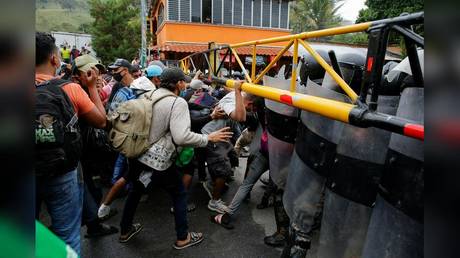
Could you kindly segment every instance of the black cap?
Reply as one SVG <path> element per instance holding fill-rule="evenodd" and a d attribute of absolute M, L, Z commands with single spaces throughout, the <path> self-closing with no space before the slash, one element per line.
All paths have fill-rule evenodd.
<path fill-rule="evenodd" d="M 186 79 L 185 75 L 182 70 L 176 67 L 171 67 L 173 68 L 168 68 L 164 69 L 160 77 L 160 79 L 162 82 L 163 83 L 176 83 L 179 81 L 186 81 Z"/>
<path fill-rule="evenodd" d="M 116 69 L 120 67 L 126 67 L 131 73 L 133 70 L 133 68 L 130 62 L 125 59 L 124 59 L 118 58 L 120 59 L 116 59 L 116 60 L 113 64 L 109 65 L 109 68 L 112 69 Z"/>

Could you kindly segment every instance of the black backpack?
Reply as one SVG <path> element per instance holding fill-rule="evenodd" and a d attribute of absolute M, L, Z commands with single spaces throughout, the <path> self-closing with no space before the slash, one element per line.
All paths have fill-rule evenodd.
<path fill-rule="evenodd" d="M 36 85 L 35 96 L 35 119 L 33 122 L 35 137 L 35 171 L 37 177 L 55 177 L 66 173 L 76 168 L 80 159 L 82 147 L 81 135 L 78 123 L 78 117 L 69 98 L 61 87 L 71 82 L 66 80 L 58 79 L 53 79 Z"/>

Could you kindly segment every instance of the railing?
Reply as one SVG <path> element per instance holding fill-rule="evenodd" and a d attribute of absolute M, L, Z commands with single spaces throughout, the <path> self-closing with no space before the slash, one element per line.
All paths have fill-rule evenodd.
<path fill-rule="evenodd" d="M 424 12 L 376 21 L 291 35 L 221 46 L 187 56 L 179 61 L 179 65 L 186 73 L 190 73 L 190 66 L 196 71 L 196 66 L 193 60 L 195 56 L 203 56 L 209 68 L 209 77 L 216 82 L 232 88 L 235 80 L 217 77 L 224 61 L 217 66 L 217 59 L 221 51 L 226 50 L 224 60 L 230 55 L 231 61 L 233 57 L 241 69 L 246 81 L 242 86 L 242 90 L 255 95 L 273 100 L 324 116 L 329 118 L 347 123 L 360 127 L 375 127 L 387 130 L 421 140 L 424 140 L 424 126 L 416 122 L 382 113 L 376 111 L 381 77 L 387 44 L 390 30 L 402 35 L 405 41 L 414 80 L 419 85 L 423 85 L 423 78 L 417 52 L 417 46 L 424 47 L 424 39 L 410 29 L 410 26 L 424 23 Z M 369 43 L 364 78 L 361 88 L 361 95 L 357 94 L 337 72 L 316 52 L 306 40 L 313 38 L 323 37 L 358 32 L 369 32 Z M 296 86 L 299 44 L 303 46 L 336 82 L 351 99 L 353 104 L 346 103 L 295 92 Z M 263 77 L 281 58 L 293 45 L 292 72 L 290 87 L 290 91 L 282 90 L 272 87 L 263 86 L 258 84 Z M 286 42 L 286 44 L 260 74 L 256 76 L 256 58 L 257 46 L 280 42 Z M 250 73 L 247 72 L 239 57 L 237 48 L 252 46 L 252 64 Z M 366 104 L 368 89 L 372 88 L 371 100 Z"/>

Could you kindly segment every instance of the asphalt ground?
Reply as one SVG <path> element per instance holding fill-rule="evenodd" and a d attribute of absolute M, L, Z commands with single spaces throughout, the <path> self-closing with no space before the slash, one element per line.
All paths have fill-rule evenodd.
<path fill-rule="evenodd" d="M 224 257 L 240 258 L 253 257 L 280 257 L 282 249 L 268 246 L 263 243 L 263 238 L 267 235 L 271 234 L 276 230 L 273 207 L 261 210 L 255 208 L 265 191 L 260 182 L 256 184 L 251 194 L 250 202 L 242 205 L 239 212 L 234 221 L 235 229 L 229 230 L 210 222 L 209 218 L 213 213 L 207 209 L 208 196 L 195 174 L 190 193 L 189 200 L 195 203 L 197 207 L 195 211 L 188 213 L 189 231 L 203 232 L 205 239 L 198 245 L 182 250 L 176 250 L 171 247 L 175 241 L 174 218 L 170 211 L 172 202 L 168 194 L 161 189 L 154 189 L 149 194 L 147 200 L 139 204 L 134 221 L 143 224 L 143 230 L 128 242 L 123 244 L 118 242 L 118 234 L 92 239 L 87 239 L 83 237 L 86 228 L 82 228 L 82 257 L 93 257 L 97 258 L 122 257 L 126 258 L 135 257 L 154 257 L 163 258 L 178 257 L 201 258 Z M 240 159 L 240 166 L 235 171 L 235 181 L 231 182 L 228 192 L 223 196 L 223 200 L 229 203 L 243 179 L 247 159 Z M 118 210 L 118 214 L 111 218 L 105 223 L 119 227 L 120 220 L 125 198 L 119 198 L 111 205 Z"/>

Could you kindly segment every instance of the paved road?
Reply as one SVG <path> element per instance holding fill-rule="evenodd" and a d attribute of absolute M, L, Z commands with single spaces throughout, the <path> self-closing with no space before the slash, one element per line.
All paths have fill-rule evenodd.
<path fill-rule="evenodd" d="M 275 225 L 273 208 L 261 210 L 255 209 L 264 191 L 259 181 L 255 186 L 249 203 L 243 204 L 235 222 L 235 229 L 227 230 L 210 222 L 208 217 L 212 214 L 207 208 L 208 196 L 195 176 L 191 192 L 191 200 L 197 204 L 197 209 L 188 216 L 190 230 L 203 232 L 206 238 L 200 245 L 179 251 L 173 249 L 172 245 L 175 240 L 175 236 L 173 216 L 169 212 L 171 201 L 168 195 L 160 189 L 153 191 L 146 202 L 140 203 L 136 213 L 135 222 L 143 223 L 144 229 L 128 243 L 122 244 L 118 242 L 118 234 L 95 239 L 83 239 L 82 246 L 82 257 L 108 258 L 112 257 L 135 258 L 148 257 L 163 258 L 179 257 L 198 258 L 227 257 L 231 258 L 274 257 L 279 257 L 282 249 L 266 246 L 263 242 L 263 237 L 275 231 Z M 243 179 L 245 159 L 241 159 L 240 165 L 235 174 L 236 180 L 230 184 L 230 189 L 222 199 L 228 203 Z M 117 214 L 106 223 L 118 226 L 122 214 Z M 113 204 L 120 212 L 125 199 L 119 199 Z"/>

